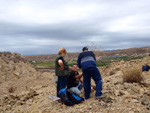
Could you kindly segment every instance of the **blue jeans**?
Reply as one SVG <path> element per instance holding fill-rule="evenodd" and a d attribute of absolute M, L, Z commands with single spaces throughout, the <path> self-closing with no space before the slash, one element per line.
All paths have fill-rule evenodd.
<path fill-rule="evenodd" d="M 78 95 L 80 95 L 82 87 L 82 83 L 80 81 L 76 87 L 71 87 L 70 90 Z"/>
<path fill-rule="evenodd" d="M 91 76 L 95 82 L 96 86 L 96 92 L 95 96 L 97 97 L 102 95 L 102 91 L 101 93 L 102 89 L 102 79 L 99 71 L 97 67 L 90 67 L 83 70 L 83 81 L 84 85 L 83 83 L 85 94 L 85 99 L 86 99 L 90 98 L 91 88 Z"/>
<path fill-rule="evenodd" d="M 57 97 L 59 97 L 59 91 L 64 88 L 66 87 L 67 83 L 67 77 L 65 76 L 58 76 L 57 89 Z"/>

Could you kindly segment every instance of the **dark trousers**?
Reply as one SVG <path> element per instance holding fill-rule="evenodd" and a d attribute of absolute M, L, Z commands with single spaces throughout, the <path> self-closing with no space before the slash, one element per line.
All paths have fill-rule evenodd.
<path fill-rule="evenodd" d="M 85 99 L 88 99 L 90 97 L 91 89 L 91 76 L 95 82 L 96 86 L 96 92 L 95 96 L 97 97 L 102 95 L 102 91 L 101 93 L 102 89 L 102 79 L 99 71 L 97 67 L 90 67 L 83 70 L 83 82 L 85 83 L 83 83 L 85 94 Z"/>
<path fill-rule="evenodd" d="M 67 77 L 65 76 L 58 76 L 57 89 L 57 97 L 59 97 L 59 91 L 64 88 L 66 87 L 67 83 Z"/>

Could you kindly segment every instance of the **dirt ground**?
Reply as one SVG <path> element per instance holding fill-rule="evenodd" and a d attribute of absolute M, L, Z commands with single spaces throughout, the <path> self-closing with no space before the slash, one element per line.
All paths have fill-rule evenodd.
<path fill-rule="evenodd" d="M 150 113 L 150 71 L 146 72 L 141 72 L 145 79 L 142 84 L 134 83 L 124 83 L 122 77 L 122 69 L 132 66 L 131 67 L 139 65 L 141 66 L 144 62 L 150 63 L 150 59 L 143 59 L 141 60 L 132 61 L 126 62 L 122 61 L 118 63 L 113 63 L 109 66 L 99 68 L 103 81 L 103 91 L 101 91 L 107 95 L 107 97 L 101 100 L 95 100 L 95 91 L 92 87 L 91 95 L 90 99 L 86 100 L 79 104 L 72 106 L 68 106 L 64 105 L 57 101 L 52 101 L 48 96 L 56 96 L 56 85 L 53 80 L 55 75 L 55 73 L 46 72 L 42 73 L 40 72 L 36 72 L 34 69 L 30 70 L 30 73 L 34 72 L 34 74 L 28 76 L 29 73 L 26 75 L 22 76 L 18 78 L 7 80 L 0 81 L 0 112 L 3 113 Z M 84 97 L 84 89 L 82 89 L 81 97 Z M 92 81 L 92 85 L 95 86 L 94 81 Z M 1 64 L 0 68 L 2 69 L 3 65 Z M 9 76 L 14 78 L 14 75 Z M 33 67 L 27 66 L 31 69 Z M 6 67 L 10 67 L 7 64 Z M 0 71 L 3 72 L 3 70 Z M 14 72 L 14 70 L 11 71 Z M 1 75 L 2 77 L 2 72 Z"/>

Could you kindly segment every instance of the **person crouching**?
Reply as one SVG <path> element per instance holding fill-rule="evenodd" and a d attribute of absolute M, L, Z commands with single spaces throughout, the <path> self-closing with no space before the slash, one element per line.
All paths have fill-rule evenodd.
<path fill-rule="evenodd" d="M 78 67 L 75 63 L 72 67 L 72 70 L 69 77 L 68 76 L 67 88 L 70 89 L 70 90 L 78 95 L 80 95 L 82 87 L 82 78 L 83 74 L 79 74 L 78 71 Z"/>

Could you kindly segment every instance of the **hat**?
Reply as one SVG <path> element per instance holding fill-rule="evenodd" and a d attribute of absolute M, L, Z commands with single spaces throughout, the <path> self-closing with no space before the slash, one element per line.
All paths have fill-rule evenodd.
<path fill-rule="evenodd" d="M 82 51 L 88 50 L 88 47 L 83 47 Z"/>

